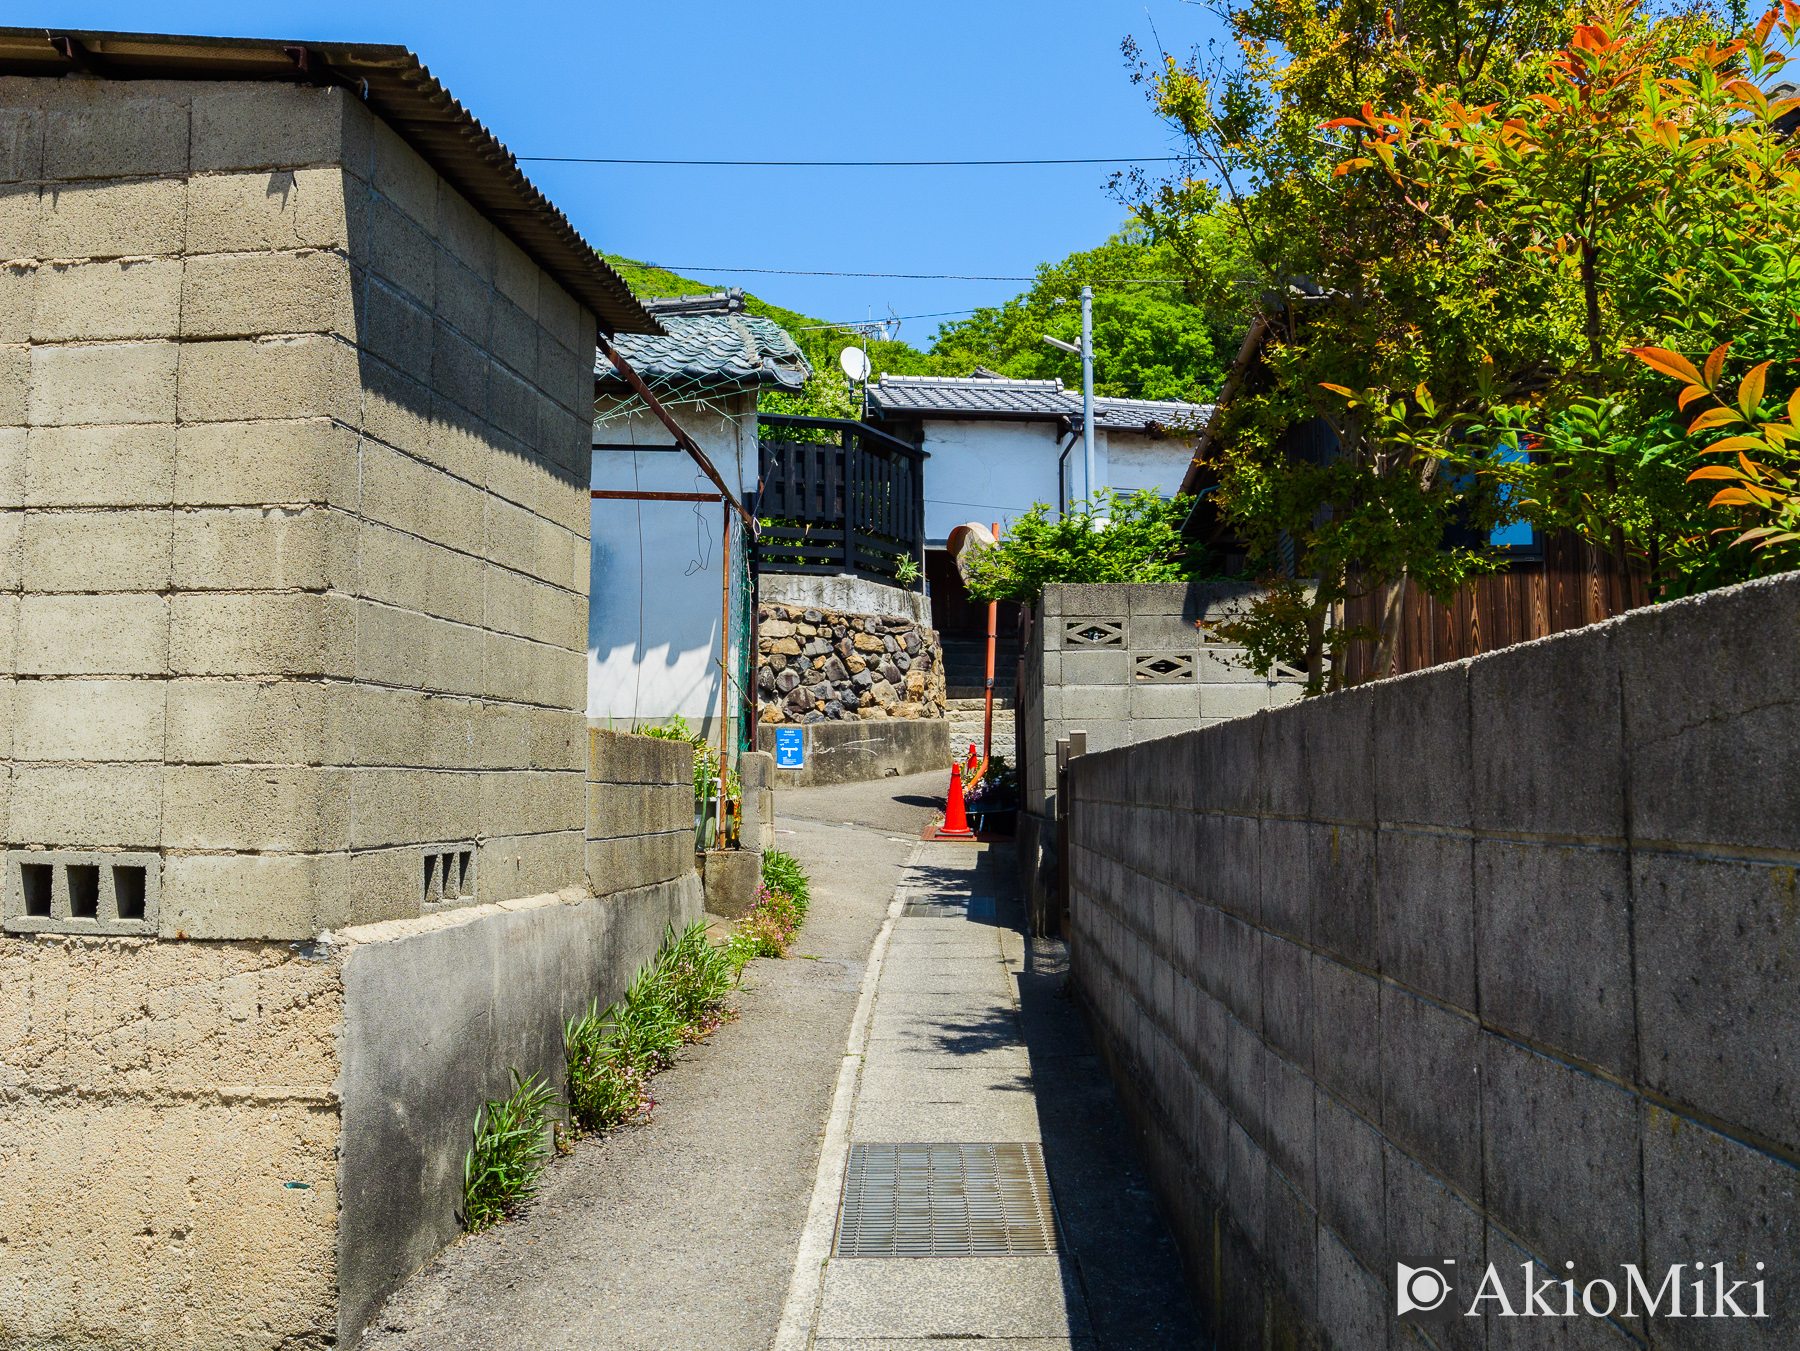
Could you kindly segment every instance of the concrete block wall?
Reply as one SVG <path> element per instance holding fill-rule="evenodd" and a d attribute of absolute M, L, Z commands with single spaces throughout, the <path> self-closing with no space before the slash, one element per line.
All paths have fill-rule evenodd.
<path fill-rule="evenodd" d="M 694 749 L 689 743 L 591 728 L 587 791 L 586 872 L 589 887 L 598 895 L 675 880 L 694 871 L 696 813 L 693 776 Z"/>
<path fill-rule="evenodd" d="M 0 78 L 0 347 L 0 804 L 8 847 L 157 851 L 163 876 L 158 934 L 192 938 L 301 939 L 342 926 L 421 914 L 421 849 L 463 843 L 478 855 L 471 904 L 554 890 L 583 877 L 588 478 L 594 319 L 348 91 L 276 84 Z M 6 927 L 27 928 L 12 897 Z"/>
<path fill-rule="evenodd" d="M 1266 677 L 1245 667 L 1241 648 L 1219 642 L 1211 626 L 1234 615 L 1256 588 L 1236 583 L 1176 584 L 1058 584 L 1047 586 L 1033 610 L 1025 660 L 1023 699 L 1015 718 L 1022 796 L 1019 831 L 1020 864 L 1034 929 L 1044 931 L 1053 921 L 1049 894 L 1055 886 L 1056 744 L 1072 730 L 1083 730 L 1090 753 L 1215 724 L 1299 699 L 1304 689 L 1304 675 L 1279 669 Z"/>
<path fill-rule="evenodd" d="M 1632 1263 L 1655 1290 L 1675 1264 L 1723 1263 L 1729 1281 L 1766 1281 L 1767 1318 L 1695 1319 L 1690 1288 L 1684 1319 L 1568 1317 L 1553 1324 L 1485 1316 L 1429 1331 L 1435 1347 L 1790 1347 L 1800 1343 L 1800 1017 L 1799 794 L 1790 765 L 1800 730 L 1800 576 L 1790 574 L 1670 604 L 1446 667 L 1075 760 L 1071 776 L 1072 966 L 1103 1052 L 1140 1128 L 1159 1200 L 1180 1238 L 1193 1285 L 1223 1349 L 1296 1345 L 1371 1351 L 1429 1344 L 1394 1316 L 1396 1260 L 1456 1258 L 1463 1301 L 1491 1262 L 1520 1310 L 1523 1263 L 1542 1281 L 1609 1279 L 1622 1292 Z"/>

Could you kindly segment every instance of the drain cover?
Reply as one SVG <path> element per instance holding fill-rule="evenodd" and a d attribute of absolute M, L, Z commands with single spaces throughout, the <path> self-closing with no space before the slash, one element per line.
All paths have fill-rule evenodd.
<path fill-rule="evenodd" d="M 1040 1145 L 1029 1143 L 856 1144 L 851 1149 L 834 1255 L 849 1258 L 995 1256 L 1053 1254 L 1061 1250 Z"/>
<path fill-rule="evenodd" d="M 907 902 L 903 910 L 903 917 L 967 918 L 973 920 L 995 918 L 995 899 L 991 897 L 969 897 L 944 900 Z"/>

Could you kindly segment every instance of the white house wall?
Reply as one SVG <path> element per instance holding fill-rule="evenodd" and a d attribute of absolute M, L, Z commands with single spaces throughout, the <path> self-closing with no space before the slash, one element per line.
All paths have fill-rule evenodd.
<path fill-rule="evenodd" d="M 1108 435 L 1109 450 L 1107 483 L 1121 494 L 1149 488 L 1166 497 L 1176 496 L 1192 455 L 1192 448 L 1185 442 L 1165 437 L 1154 438 L 1132 432 L 1114 431 Z"/>
<path fill-rule="evenodd" d="M 719 706 L 720 671 L 717 664 L 723 585 L 721 540 L 724 509 L 720 503 L 592 499 L 592 577 L 588 648 L 588 719 L 620 729 L 682 715 L 697 729 L 710 726 Z M 597 491 L 717 493 L 691 457 L 674 448 L 669 431 L 652 416 L 595 422 L 591 484 Z M 744 397 L 742 410 L 730 416 L 693 405 L 674 405 L 669 409 L 740 497 L 746 479 L 755 477 L 755 400 Z"/>
<path fill-rule="evenodd" d="M 956 526 L 969 522 L 1005 524 L 1041 501 L 1054 509 L 1059 504 L 1057 467 L 1060 443 L 1056 422 L 926 421 L 923 447 L 932 457 L 925 462 L 926 533 L 929 542 L 940 546 Z M 1074 498 L 1084 496 L 1082 450 L 1078 439 L 1068 458 L 1069 491 Z M 1097 478 L 1105 483 L 1108 470 L 1105 434 L 1096 437 Z"/>

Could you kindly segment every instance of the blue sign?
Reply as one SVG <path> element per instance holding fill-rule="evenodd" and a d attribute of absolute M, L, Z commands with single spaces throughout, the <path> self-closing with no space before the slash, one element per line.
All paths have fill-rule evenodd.
<path fill-rule="evenodd" d="M 776 767 L 780 769 L 790 769 L 796 770 L 804 768 L 804 752 L 803 729 L 799 727 L 788 727 L 775 729 L 776 745 Z"/>

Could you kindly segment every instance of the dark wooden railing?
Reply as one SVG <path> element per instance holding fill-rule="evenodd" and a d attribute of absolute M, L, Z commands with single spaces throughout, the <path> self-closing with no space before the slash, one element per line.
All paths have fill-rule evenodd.
<path fill-rule="evenodd" d="M 855 421 L 770 414 L 759 417 L 759 480 L 754 511 L 764 522 L 756 546 L 758 571 L 778 573 L 852 574 L 891 584 L 905 559 L 919 560 L 924 540 L 923 465 L 926 453 L 904 441 Z"/>

